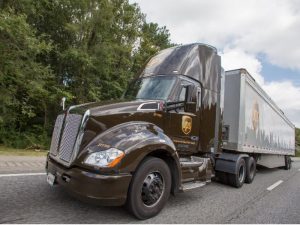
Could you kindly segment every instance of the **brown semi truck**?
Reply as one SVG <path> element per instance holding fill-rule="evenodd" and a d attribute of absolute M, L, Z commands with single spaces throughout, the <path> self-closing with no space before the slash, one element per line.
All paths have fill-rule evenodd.
<path fill-rule="evenodd" d="M 56 120 L 46 166 L 48 184 L 59 184 L 81 199 L 88 200 L 106 205 L 126 205 L 137 218 L 144 219 L 154 216 L 161 211 L 170 195 L 199 188 L 210 182 L 212 178 L 238 188 L 245 183 L 251 183 L 255 176 L 257 164 L 269 167 L 291 167 L 290 156 L 295 154 L 295 130 L 294 126 L 245 69 L 224 72 L 221 66 L 221 59 L 215 48 L 204 44 L 191 44 L 169 48 L 160 52 L 149 60 L 141 73 L 130 85 L 120 100 L 94 103 L 72 106 L 63 111 Z"/>

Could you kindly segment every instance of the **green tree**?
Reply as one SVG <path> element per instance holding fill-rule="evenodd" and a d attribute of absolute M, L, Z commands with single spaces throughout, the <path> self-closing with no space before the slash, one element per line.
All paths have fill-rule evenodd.
<path fill-rule="evenodd" d="M 141 28 L 139 39 L 139 46 L 136 51 L 136 53 L 134 57 L 134 62 L 132 70 L 135 73 L 139 73 L 142 68 L 142 67 L 149 58 L 160 50 L 174 46 L 175 45 L 170 42 L 170 36 L 169 32 L 165 26 L 163 27 L 158 27 L 160 26 L 156 23 L 148 23 L 144 22 Z"/>
<path fill-rule="evenodd" d="M 55 119 L 60 110 L 59 101 L 61 97 L 66 96 L 68 105 L 92 101 L 98 101 L 119 98 L 126 87 L 129 80 L 140 70 L 147 59 L 161 49 L 171 46 L 167 29 L 154 23 L 147 23 L 145 17 L 137 4 L 131 4 L 126 0 L 62 0 L 58 1 L 46 0 L 17 0 L 13 1 L 4 0 L 0 1 L 0 58 L 1 102 L 0 128 L 1 134 L 0 143 L 22 147 L 37 144 L 47 146 Z"/>
<path fill-rule="evenodd" d="M 296 145 L 300 147 L 300 129 L 298 128 L 296 128 L 296 133 L 295 131 L 296 137 Z"/>
<path fill-rule="evenodd" d="M 51 82 L 53 75 L 50 68 L 40 63 L 38 59 L 40 55 L 45 54 L 51 50 L 52 46 L 35 36 L 35 31 L 26 21 L 26 16 L 21 14 L 16 16 L 13 11 L 0 11 L 0 86 L 0 113 L 0 140 L 6 144 L 10 145 L 17 142 L 18 136 L 26 136 L 26 131 L 40 132 L 35 130 L 34 126 L 41 117 L 46 121 L 45 109 L 52 96 L 49 88 L 46 82 Z M 27 144 L 31 144 L 29 136 Z"/>

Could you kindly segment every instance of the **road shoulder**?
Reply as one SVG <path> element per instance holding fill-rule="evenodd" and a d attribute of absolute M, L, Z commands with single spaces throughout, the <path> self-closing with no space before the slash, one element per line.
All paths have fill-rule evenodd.
<path fill-rule="evenodd" d="M 33 172 L 38 171 L 44 171 L 46 159 L 46 156 L 5 156 L 1 155 L 0 158 L 0 174 L 9 173 Z"/>

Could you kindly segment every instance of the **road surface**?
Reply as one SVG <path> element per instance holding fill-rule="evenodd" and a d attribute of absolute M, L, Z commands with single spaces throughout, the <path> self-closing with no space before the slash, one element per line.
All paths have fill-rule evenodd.
<path fill-rule="evenodd" d="M 70 196 L 60 186 L 50 187 L 46 182 L 46 177 L 42 165 L 36 166 L 34 170 L 29 165 L 20 173 L 20 167 L 15 171 L 11 170 L 10 174 L 6 171 L 0 171 L 0 223 L 154 223 L 266 223 L 300 223 L 300 161 L 294 161 L 292 170 L 288 171 L 281 169 L 259 169 L 254 181 L 252 184 L 245 184 L 242 188 L 238 189 L 227 186 L 214 182 L 202 188 L 195 191 L 171 196 L 166 206 L 160 214 L 153 218 L 143 221 L 139 221 L 132 216 L 122 207 L 105 207 L 92 205 L 85 203 L 79 201 Z"/>

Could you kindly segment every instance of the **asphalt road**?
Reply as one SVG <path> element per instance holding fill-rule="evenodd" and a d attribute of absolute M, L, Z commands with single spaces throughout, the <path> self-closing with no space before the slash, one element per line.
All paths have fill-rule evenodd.
<path fill-rule="evenodd" d="M 281 169 L 260 169 L 253 183 L 244 185 L 241 189 L 234 188 L 215 182 L 195 191 L 171 196 L 166 206 L 160 214 L 153 218 L 144 221 L 140 221 L 131 216 L 123 207 L 106 207 L 96 206 L 81 202 L 71 197 L 59 186 L 51 187 L 47 184 L 45 175 L 13 176 L 0 176 L 0 223 L 154 223 L 270 223 L 300 223 L 300 161 L 293 162 L 293 169 L 289 171 Z M 281 180 L 280 185 L 271 190 L 266 189 Z"/>

